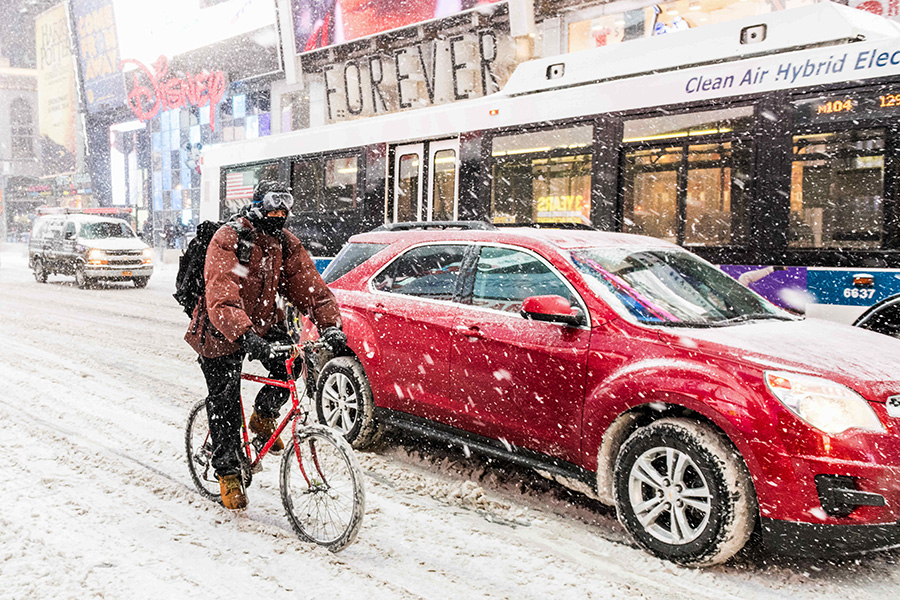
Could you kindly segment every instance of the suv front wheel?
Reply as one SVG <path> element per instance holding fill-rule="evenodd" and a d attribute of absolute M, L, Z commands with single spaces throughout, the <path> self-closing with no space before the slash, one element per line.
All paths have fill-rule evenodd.
<path fill-rule="evenodd" d="M 657 556 L 688 566 L 708 566 L 726 561 L 744 547 L 755 526 L 757 507 L 750 475 L 734 447 L 713 426 L 684 419 L 667 418 L 638 429 L 624 443 L 617 457 L 615 469 L 616 507 L 619 518 L 638 543 Z"/>
<path fill-rule="evenodd" d="M 354 356 L 340 356 L 329 361 L 322 370 L 319 376 L 316 394 L 316 410 L 319 422 L 335 429 L 341 433 L 354 448 L 362 449 L 379 442 L 384 428 L 374 420 L 374 400 L 368 379 L 360 362 Z"/>

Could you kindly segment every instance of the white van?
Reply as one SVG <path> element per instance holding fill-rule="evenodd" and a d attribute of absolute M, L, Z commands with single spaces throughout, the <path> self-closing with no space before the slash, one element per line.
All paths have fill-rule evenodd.
<path fill-rule="evenodd" d="M 45 283 L 49 274 L 74 275 L 78 287 L 84 288 L 99 280 L 133 281 L 136 287 L 145 287 L 153 271 L 152 249 L 139 239 L 128 223 L 121 219 L 85 214 L 54 214 L 39 217 L 34 224 L 29 243 L 29 265 L 33 270 L 36 281 Z"/>

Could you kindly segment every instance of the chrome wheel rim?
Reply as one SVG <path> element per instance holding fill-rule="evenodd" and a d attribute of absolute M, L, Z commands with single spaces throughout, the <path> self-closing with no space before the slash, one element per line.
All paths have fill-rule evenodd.
<path fill-rule="evenodd" d="M 638 457 L 630 470 L 628 484 L 630 506 L 637 520 L 646 532 L 662 542 L 673 545 L 684 545 L 698 538 L 707 527 L 712 510 L 712 495 L 701 471 L 689 455 L 674 448 L 658 447 L 646 451 Z"/>
<path fill-rule="evenodd" d="M 343 373 L 332 373 L 327 379 L 323 387 L 322 402 L 322 409 L 326 424 L 343 434 L 348 433 L 355 426 L 358 415 L 359 398 L 351 379 Z"/>

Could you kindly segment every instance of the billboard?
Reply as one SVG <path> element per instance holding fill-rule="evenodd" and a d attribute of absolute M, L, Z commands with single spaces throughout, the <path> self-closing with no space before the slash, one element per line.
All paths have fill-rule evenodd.
<path fill-rule="evenodd" d="M 206 0 L 199 2 L 186 2 L 182 0 L 155 0 L 151 3 L 136 2 L 132 0 L 112 0 L 115 5 L 115 18 L 119 36 L 121 56 L 149 65 L 163 55 L 172 58 L 198 49 L 205 48 L 234 37 L 253 33 L 258 42 L 277 45 L 275 2 L 271 0 Z M 277 66 L 266 65 L 258 67 L 264 72 L 278 70 Z M 270 39 L 263 39 L 271 29 Z"/>
<path fill-rule="evenodd" d="M 446 17 L 482 5 L 495 3 L 501 0 L 290 0 L 296 52 L 301 53 L 438 18 Z"/>
<path fill-rule="evenodd" d="M 123 105 L 125 96 L 124 80 L 118 69 L 119 55 L 119 46 L 112 0 L 71 0 L 72 19 L 78 43 L 79 63 L 84 97 L 88 112 L 95 113 Z"/>
<path fill-rule="evenodd" d="M 76 147 L 76 88 L 73 58 L 70 49 L 68 19 L 64 4 L 60 4 L 37 16 L 35 21 L 38 86 L 39 129 L 41 140 L 41 162 L 44 176 L 74 171 Z"/>

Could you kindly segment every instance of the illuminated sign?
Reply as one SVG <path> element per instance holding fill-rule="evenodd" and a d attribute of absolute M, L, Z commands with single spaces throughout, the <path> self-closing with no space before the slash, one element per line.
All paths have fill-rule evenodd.
<path fill-rule="evenodd" d="M 136 59 L 125 59 L 120 62 L 119 69 L 130 63 L 138 68 L 133 74 L 133 85 L 126 102 L 137 118 L 144 122 L 148 121 L 158 114 L 160 110 L 167 110 L 184 107 L 189 104 L 201 107 L 210 105 L 210 127 L 215 130 L 215 106 L 224 96 L 227 86 L 226 75 L 221 71 L 216 71 L 193 74 L 187 73 L 184 78 L 171 77 L 167 79 L 168 71 L 168 60 L 162 55 L 153 65 L 153 71 Z M 148 86 L 142 83 L 139 74 L 143 74 Z"/>
<path fill-rule="evenodd" d="M 71 7 L 78 44 L 79 62 L 85 99 L 88 111 L 94 113 L 122 105 L 125 96 L 124 79 L 118 69 L 119 48 L 112 0 L 71 0 Z"/>
<path fill-rule="evenodd" d="M 401 2 L 394 0 L 290 0 L 296 51 L 301 53 L 434 19 L 450 16 L 481 5 L 494 4 L 500 0 L 461 0 L 454 2 L 435 0 L 408 0 Z"/>
<path fill-rule="evenodd" d="M 822 104 L 816 105 L 816 114 L 828 114 L 842 112 L 848 112 L 853 111 L 855 106 L 853 100 L 848 98 L 844 100 L 838 100 L 828 101 Z"/>
<path fill-rule="evenodd" d="M 35 22 L 38 69 L 38 89 L 40 134 L 43 138 L 41 163 L 44 176 L 75 170 L 76 136 L 76 91 L 73 57 L 70 51 L 68 20 L 64 4 L 60 4 L 38 16 Z"/>
<path fill-rule="evenodd" d="M 795 119 L 799 122 L 827 122 L 842 121 L 867 117 L 874 118 L 900 109 L 900 93 L 869 92 L 828 96 L 824 96 L 813 99 L 800 100 L 794 103 L 795 111 Z"/>

